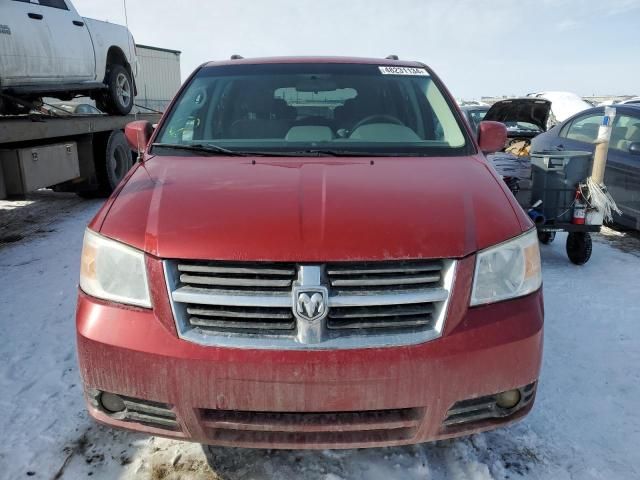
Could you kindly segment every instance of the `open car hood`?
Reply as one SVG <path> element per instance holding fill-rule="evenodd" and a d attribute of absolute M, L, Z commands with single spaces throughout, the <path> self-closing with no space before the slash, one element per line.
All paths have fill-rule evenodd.
<path fill-rule="evenodd" d="M 495 121 L 504 123 L 509 122 L 525 122 L 535 125 L 540 128 L 543 132 L 547 130 L 547 124 L 551 110 L 551 102 L 547 100 L 539 98 L 523 98 L 519 99 L 513 99 L 503 100 L 496 103 L 490 108 L 483 120 L 488 121 Z"/>

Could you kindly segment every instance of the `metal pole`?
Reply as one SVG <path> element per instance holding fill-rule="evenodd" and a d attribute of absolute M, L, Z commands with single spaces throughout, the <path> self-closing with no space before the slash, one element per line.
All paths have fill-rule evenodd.
<path fill-rule="evenodd" d="M 616 109 L 612 107 L 605 107 L 605 111 L 602 123 L 599 129 L 598 136 L 595 142 L 596 144 L 592 172 L 592 179 L 595 184 L 602 185 L 604 181 L 604 176 L 607 160 L 612 127 L 616 114 Z"/>

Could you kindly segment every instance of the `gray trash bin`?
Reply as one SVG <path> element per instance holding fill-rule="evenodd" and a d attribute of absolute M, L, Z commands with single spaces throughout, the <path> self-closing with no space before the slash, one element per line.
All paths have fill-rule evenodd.
<path fill-rule="evenodd" d="M 548 222 L 571 222 L 573 215 L 572 205 L 575 198 L 576 187 L 579 183 L 583 182 L 590 176 L 592 168 L 592 153 L 585 151 L 542 151 L 531 153 L 532 176 L 531 197 L 532 204 L 540 200 L 544 203 L 537 209 L 542 212 Z"/>

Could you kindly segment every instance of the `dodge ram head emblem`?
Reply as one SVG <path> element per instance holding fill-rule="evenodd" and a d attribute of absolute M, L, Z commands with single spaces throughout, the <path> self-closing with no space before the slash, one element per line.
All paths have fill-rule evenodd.
<path fill-rule="evenodd" d="M 314 321 L 325 317 L 328 312 L 327 299 L 327 290 L 324 288 L 306 288 L 302 287 L 294 290 L 294 312 L 297 318 L 308 321 Z"/>

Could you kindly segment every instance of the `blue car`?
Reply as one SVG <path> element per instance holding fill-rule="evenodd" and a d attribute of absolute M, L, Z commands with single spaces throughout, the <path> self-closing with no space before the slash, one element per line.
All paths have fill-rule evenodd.
<path fill-rule="evenodd" d="M 640 105 L 634 104 L 616 104 L 617 113 L 613 126 L 605 177 L 605 183 L 623 214 L 614 216 L 615 223 L 631 229 L 640 230 Z M 537 136 L 532 141 L 532 151 L 551 150 L 581 150 L 594 152 L 594 144 L 604 112 L 604 107 L 597 107 L 582 111 L 557 125 L 548 131 Z"/>

